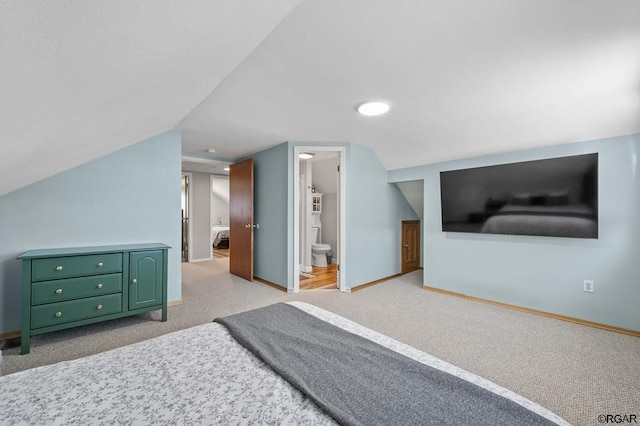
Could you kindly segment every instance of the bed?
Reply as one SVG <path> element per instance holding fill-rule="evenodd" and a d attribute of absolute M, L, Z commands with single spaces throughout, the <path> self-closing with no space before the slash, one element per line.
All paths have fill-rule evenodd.
<path fill-rule="evenodd" d="M 598 227 L 593 210 L 585 204 L 558 205 L 554 206 L 538 205 L 529 205 L 525 206 L 514 204 L 507 204 L 487 219 L 482 228 L 481 233 L 529 235 L 550 235 L 564 237 L 587 238 L 598 238 Z"/>
<path fill-rule="evenodd" d="M 212 228 L 212 247 L 217 248 L 228 247 L 229 243 L 229 226 L 214 225 Z"/>
<path fill-rule="evenodd" d="M 0 423 L 13 424 L 259 424 L 457 424 L 489 422 L 493 424 L 567 424 L 564 420 L 542 407 L 506 389 L 411 347 L 315 306 L 300 302 L 275 304 L 88 357 L 15 373 L 0 378 Z M 370 348 L 411 367 L 407 377 L 391 370 L 390 379 L 410 383 L 427 371 L 432 383 L 439 374 L 446 378 L 442 392 L 456 392 L 458 387 L 472 389 L 463 395 L 462 402 L 425 390 L 407 399 L 402 386 L 393 386 L 393 395 L 383 393 L 387 379 L 377 370 L 387 370 L 385 365 L 376 366 L 375 357 L 368 357 Z M 324 362 L 337 368 L 332 374 L 309 367 Z M 316 382 L 332 382 L 330 390 L 314 388 Z M 484 410 L 498 412 L 496 419 L 482 419 Z M 490 397 L 487 404 L 476 401 L 475 393 Z M 246 344 L 253 334 L 264 337 L 261 341 Z M 341 344 L 336 339 L 354 339 L 355 343 Z M 468 402 L 484 404 L 477 409 L 469 408 Z M 302 372 L 288 366 L 302 363 Z M 362 381 L 376 384 L 369 387 L 361 387 Z M 324 352 L 330 346 L 336 346 L 328 356 Z M 409 421 L 402 417 L 406 411 L 411 416 Z M 315 357 L 315 363 L 309 363 L 307 356 Z M 388 416 L 376 420 L 372 415 Z M 363 354 L 354 357 L 352 351 Z M 365 373 L 357 372 L 358 365 Z"/>

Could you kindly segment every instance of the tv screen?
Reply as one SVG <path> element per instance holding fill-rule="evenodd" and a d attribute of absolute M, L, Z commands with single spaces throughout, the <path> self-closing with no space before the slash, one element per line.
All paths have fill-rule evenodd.
<path fill-rule="evenodd" d="M 598 153 L 588 154 L 459 170 L 440 172 L 442 223 L 442 231 L 447 232 L 457 232 L 587 238 L 598 239 Z"/>

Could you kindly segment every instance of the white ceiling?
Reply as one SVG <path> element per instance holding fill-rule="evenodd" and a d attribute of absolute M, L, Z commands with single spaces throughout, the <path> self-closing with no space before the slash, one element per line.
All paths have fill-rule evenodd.
<path fill-rule="evenodd" d="M 196 158 L 185 157 L 182 161 L 182 172 L 194 172 L 218 175 L 227 176 L 229 175 L 229 171 L 224 169 L 229 167 L 230 162 L 219 161 L 211 159 L 207 160 Z"/>
<path fill-rule="evenodd" d="M 231 161 L 285 141 L 351 141 L 371 147 L 389 169 L 522 149 L 640 132 L 640 0 L 387 0 L 215 1 L 69 0 L 60 2 L 0 0 L 0 195 L 170 128 L 183 128 L 183 155 L 201 158 L 208 147 L 216 150 L 211 159 Z M 386 99 L 392 104 L 390 114 L 375 118 L 357 116 L 353 106 L 366 99 Z"/>
<path fill-rule="evenodd" d="M 39 1 L 0 0 L 0 195 L 88 161 L 174 127 L 240 64 L 300 1 L 294 0 L 263 1 L 259 0 L 83 0 Z"/>

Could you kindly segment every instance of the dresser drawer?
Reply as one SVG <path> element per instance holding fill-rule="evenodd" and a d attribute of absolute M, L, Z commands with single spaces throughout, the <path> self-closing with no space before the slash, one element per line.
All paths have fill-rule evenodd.
<path fill-rule="evenodd" d="M 104 274 L 118 272 L 122 272 L 122 253 L 109 253 L 107 254 L 84 255 L 76 256 L 56 257 L 36 259 L 32 260 L 32 281 L 40 281 L 99 274 Z"/>
<path fill-rule="evenodd" d="M 31 308 L 31 325 L 33 329 L 50 326 L 117 313 L 122 311 L 122 294 L 112 294 L 108 295 L 88 298 L 37 306 Z"/>
<path fill-rule="evenodd" d="M 122 291 L 122 273 L 110 274 L 76 278 L 72 278 L 50 281 L 45 281 L 33 283 L 31 292 L 33 305 L 58 302 L 79 298 L 104 295 Z"/>

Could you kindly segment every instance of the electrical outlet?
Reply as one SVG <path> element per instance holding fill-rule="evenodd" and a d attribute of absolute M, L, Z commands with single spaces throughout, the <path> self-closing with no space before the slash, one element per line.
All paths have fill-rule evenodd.
<path fill-rule="evenodd" d="M 584 280 L 583 283 L 583 291 L 593 293 L 594 291 L 594 281 L 592 280 Z"/>

